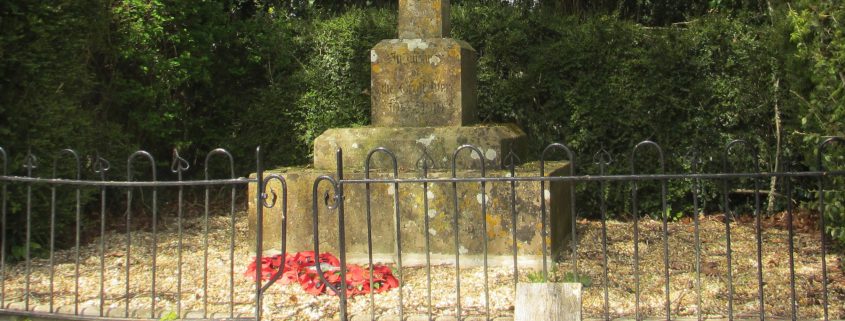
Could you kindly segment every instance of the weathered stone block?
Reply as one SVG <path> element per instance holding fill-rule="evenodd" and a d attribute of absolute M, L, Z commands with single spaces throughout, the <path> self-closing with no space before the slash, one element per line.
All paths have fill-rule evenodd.
<path fill-rule="evenodd" d="M 582 295 L 582 283 L 518 283 L 515 302 L 514 321 L 581 321 Z"/>
<path fill-rule="evenodd" d="M 440 39 L 401 39 L 383 40 L 371 50 L 371 69 L 372 125 L 376 127 L 416 127 L 461 126 L 476 123 L 477 117 L 476 51 L 464 41 L 438 38 Z"/>
<path fill-rule="evenodd" d="M 450 31 L 450 0 L 399 0 L 398 28 L 399 34 L 399 38 L 408 39 L 431 38 L 448 38 Z"/>
<path fill-rule="evenodd" d="M 329 129 L 316 139 L 314 145 L 314 167 L 320 169 L 333 169 L 337 167 L 335 153 L 338 148 L 342 148 L 344 167 L 363 170 L 367 154 L 375 148 L 384 147 L 394 153 L 400 170 L 415 170 L 425 150 L 429 157 L 429 168 L 438 169 L 450 169 L 454 151 L 463 144 L 478 145 L 487 169 L 500 169 L 507 155 L 512 149 L 519 158 L 524 156 L 527 139 L 525 133 L 515 125 L 508 124 L 461 127 L 409 127 L 403 128 L 381 127 L 345 128 Z M 479 154 L 465 150 L 457 157 L 457 169 L 480 169 Z M 389 158 L 381 155 L 374 155 L 371 164 L 371 169 L 393 169 Z"/>
<path fill-rule="evenodd" d="M 392 183 L 370 183 L 369 188 L 373 244 L 373 252 L 378 260 L 384 261 L 394 258 L 395 245 L 396 209 L 393 197 L 398 197 L 399 222 L 404 264 L 410 265 L 424 263 L 425 243 L 428 234 L 433 261 L 439 263 L 452 263 L 455 251 L 454 236 L 457 231 L 461 243 L 457 250 L 468 258 L 468 264 L 483 253 L 483 236 L 487 236 L 491 265 L 511 264 L 513 236 L 517 237 L 519 259 L 532 258 L 535 262 L 542 253 L 541 212 L 541 201 L 545 201 L 550 233 L 546 240 L 550 255 L 556 256 L 565 249 L 572 221 L 570 209 L 570 184 L 559 182 L 545 184 L 546 191 L 541 191 L 539 182 L 515 182 L 515 222 L 511 213 L 511 185 L 507 182 L 489 182 L 484 185 L 486 215 L 482 215 L 481 183 L 457 183 L 457 212 L 455 208 L 455 194 L 451 183 L 429 183 L 426 192 L 422 183 L 402 183 L 397 191 Z M 313 250 L 312 190 L 315 179 L 325 172 L 301 168 L 285 168 L 265 174 L 277 173 L 284 177 L 288 186 L 287 231 L 287 251 Z M 367 186 L 362 183 L 344 184 L 346 246 L 351 260 L 366 258 L 367 248 Z M 338 218 L 336 210 L 330 210 L 322 203 L 331 186 L 323 181 L 318 190 L 320 252 L 338 252 Z M 264 210 L 263 228 L 265 249 L 280 249 L 282 215 L 279 206 Z M 255 184 L 249 184 L 249 227 L 253 238 L 257 225 L 255 210 Z M 568 162 L 549 162 L 546 168 L 548 176 L 568 175 Z M 539 175 L 538 163 L 528 163 L 516 172 L 517 176 Z M 345 179 L 363 178 L 364 173 L 346 171 Z M 449 171 L 430 172 L 429 177 L 452 177 Z M 478 171 L 460 171 L 458 177 L 478 177 Z M 393 173 L 373 172 L 371 178 L 389 178 Z M 509 175 L 508 171 L 491 171 L 487 176 L 498 177 Z M 279 184 L 273 180 L 268 188 L 279 193 Z M 416 173 L 402 173 L 400 177 L 418 177 Z M 453 223 L 456 213 L 459 218 L 457 226 Z M 487 230 L 483 228 L 482 223 L 487 223 Z"/>

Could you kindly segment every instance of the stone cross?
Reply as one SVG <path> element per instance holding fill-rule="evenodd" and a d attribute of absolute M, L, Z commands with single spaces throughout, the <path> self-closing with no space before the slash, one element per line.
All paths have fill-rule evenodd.
<path fill-rule="evenodd" d="M 450 31 L 450 0 L 399 0 L 398 30 L 400 39 L 448 38 Z"/>

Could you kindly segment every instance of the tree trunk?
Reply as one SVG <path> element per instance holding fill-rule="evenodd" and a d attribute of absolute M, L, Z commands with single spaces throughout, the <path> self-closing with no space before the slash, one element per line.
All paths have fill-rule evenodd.
<path fill-rule="evenodd" d="M 774 99 L 774 118 L 775 126 L 776 148 L 773 169 L 772 167 L 772 172 L 778 172 L 780 168 L 779 163 L 781 151 L 781 141 L 782 137 L 781 120 L 779 109 L 779 94 L 780 80 L 776 71 L 773 75 Z M 775 206 L 775 199 L 777 188 L 777 176 L 772 176 L 770 180 L 770 185 L 767 203 L 767 209 L 766 213 L 770 215 L 773 213 Z M 772 26 L 774 27 L 774 11 L 770 1 L 766 1 Z M 792 201 L 788 199 L 787 201 Z"/>
<path fill-rule="evenodd" d="M 515 307 L 514 321 L 581 321 L 581 293 L 582 285 L 579 283 L 519 283 L 517 287 Z"/>
<path fill-rule="evenodd" d="M 781 129 L 781 120 L 777 97 L 778 94 L 780 79 L 775 77 L 774 85 L 775 91 L 774 113 L 776 142 L 776 147 L 773 172 L 779 172 L 779 160 L 781 152 L 781 140 L 782 136 Z M 770 187 L 767 206 L 767 214 L 772 214 L 775 207 L 775 199 L 777 188 L 777 177 L 772 175 L 770 182 Z"/>

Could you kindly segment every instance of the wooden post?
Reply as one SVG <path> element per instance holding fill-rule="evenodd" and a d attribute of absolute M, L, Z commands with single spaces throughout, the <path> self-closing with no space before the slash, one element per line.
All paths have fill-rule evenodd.
<path fill-rule="evenodd" d="M 517 286 L 514 321 L 581 321 L 581 295 L 582 285 L 579 283 L 519 283 Z"/>

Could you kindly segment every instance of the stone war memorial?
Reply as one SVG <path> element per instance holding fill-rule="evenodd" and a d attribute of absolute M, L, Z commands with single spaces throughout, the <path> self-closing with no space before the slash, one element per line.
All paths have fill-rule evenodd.
<path fill-rule="evenodd" d="M 450 5 L 448 0 L 399 0 L 398 39 L 384 39 L 370 50 L 371 78 L 371 125 L 367 127 L 328 129 L 314 141 L 313 166 L 280 168 L 266 171 L 264 175 L 278 174 L 285 179 L 287 186 L 287 252 L 313 250 L 313 187 L 319 176 L 328 175 L 338 180 L 338 150 L 342 150 L 342 171 L 344 180 L 393 178 L 395 169 L 399 178 L 452 178 L 454 161 L 455 177 L 481 177 L 483 168 L 486 177 L 537 176 L 540 171 L 539 162 L 517 163 L 515 174 L 510 172 L 510 162 L 527 158 L 526 134 L 514 124 L 483 124 L 478 122 L 478 108 L 476 67 L 478 55 L 469 43 L 450 38 Z M 541 202 L 545 202 L 550 231 L 546 239 L 551 257 L 559 256 L 567 245 L 571 230 L 570 191 L 564 182 L 546 183 L 543 192 L 539 182 L 516 182 L 512 198 L 510 182 L 486 182 L 483 198 L 480 182 L 460 182 L 454 192 L 452 183 L 404 183 L 378 182 L 343 183 L 346 250 L 350 262 L 366 262 L 368 253 L 367 204 L 371 214 L 373 255 L 376 262 L 388 263 L 396 260 L 398 228 L 404 265 L 425 264 L 425 237 L 429 237 L 432 264 L 453 264 L 456 250 L 461 254 L 461 264 L 475 265 L 481 263 L 486 232 L 489 258 L 492 265 L 512 264 L 513 240 L 516 236 L 520 265 L 536 267 L 542 261 Z M 333 195 L 330 182 L 323 181 L 318 187 L 316 205 L 319 215 L 320 252 L 338 252 L 338 213 L 324 204 L 326 195 Z M 282 238 L 282 206 L 264 209 L 263 224 L 263 250 L 279 252 Z M 249 232 L 254 238 L 257 225 L 255 183 L 249 187 Z M 544 167 L 546 176 L 561 176 L 569 173 L 568 162 L 547 162 Z M 277 193 L 281 190 L 278 181 L 271 181 L 266 188 Z M 395 155 L 397 168 L 387 153 L 376 148 L 383 148 Z M 477 150 L 465 148 L 455 155 L 455 150 L 464 145 L 473 145 Z M 365 162 L 371 151 L 369 173 L 365 172 Z M 482 202 L 486 203 L 486 215 L 482 218 Z M 517 214 L 515 223 L 511 214 L 512 206 Z M 459 248 L 455 247 L 455 232 L 459 239 Z M 452 223 L 458 214 L 458 228 Z M 540 151 L 531 151 L 531 155 L 540 155 Z"/>

